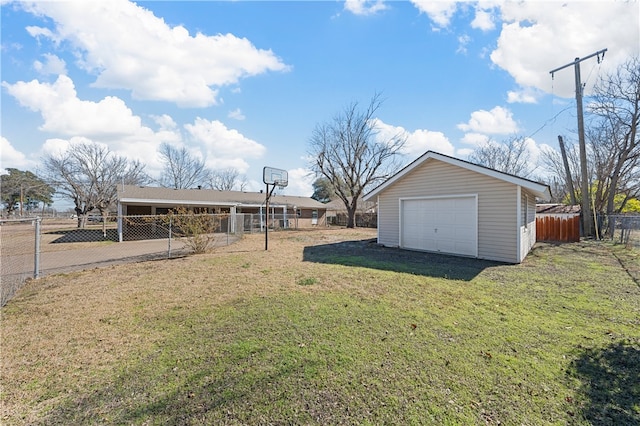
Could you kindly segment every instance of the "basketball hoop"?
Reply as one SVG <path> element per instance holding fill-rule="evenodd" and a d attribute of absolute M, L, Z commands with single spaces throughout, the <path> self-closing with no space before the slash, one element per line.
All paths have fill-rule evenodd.
<path fill-rule="evenodd" d="M 286 170 L 278 169 L 271 167 L 263 167 L 263 182 L 268 185 L 273 185 L 282 188 L 286 187 L 288 184 L 288 174 Z"/>

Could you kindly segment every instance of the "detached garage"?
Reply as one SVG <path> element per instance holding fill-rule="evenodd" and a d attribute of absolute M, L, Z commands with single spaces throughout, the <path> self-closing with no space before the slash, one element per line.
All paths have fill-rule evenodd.
<path fill-rule="evenodd" d="M 382 245 L 465 256 L 519 264 L 536 242 L 535 216 L 536 210 L 536 199 L 549 200 L 551 191 L 547 185 L 500 172 L 435 152 L 429 151 L 365 196 L 364 200 L 378 202 L 378 243 Z"/>

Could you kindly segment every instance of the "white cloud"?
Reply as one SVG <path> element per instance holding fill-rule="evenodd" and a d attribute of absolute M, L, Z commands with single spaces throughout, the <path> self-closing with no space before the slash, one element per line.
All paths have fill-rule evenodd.
<path fill-rule="evenodd" d="M 477 7 L 475 17 L 471 23 L 471 27 L 483 31 L 490 31 L 495 29 L 495 24 L 493 15 L 490 10 L 485 10 Z"/>
<path fill-rule="evenodd" d="M 140 117 L 135 116 L 122 100 L 116 97 L 107 97 L 98 102 L 85 101 L 78 99 L 73 81 L 68 76 L 60 75 L 54 84 L 41 83 L 36 80 L 29 82 L 18 82 L 12 85 L 5 82 L 2 84 L 10 94 L 16 98 L 22 106 L 41 113 L 44 120 L 40 130 L 67 135 L 101 136 L 108 135 L 120 135 L 131 134 L 141 126 Z"/>
<path fill-rule="evenodd" d="M 242 112 L 240 108 L 238 108 L 229 112 L 228 117 L 240 121 L 245 120 L 246 117 L 245 116 Z"/>
<path fill-rule="evenodd" d="M 168 114 L 164 114 L 159 116 L 155 115 L 151 115 L 151 117 L 156 123 L 159 126 L 160 130 L 167 131 L 172 131 L 176 129 L 177 125 L 171 116 L 167 115 Z"/>
<path fill-rule="evenodd" d="M 174 119 L 166 114 L 149 116 L 158 127 L 157 131 L 143 125 L 139 116 L 134 115 L 121 99 L 114 97 L 107 97 L 97 102 L 79 100 L 73 83 L 68 76 L 60 76 L 54 84 L 42 83 L 35 80 L 30 82 L 19 82 L 13 85 L 2 82 L 7 91 L 18 100 L 21 105 L 41 114 L 44 122 L 41 129 L 64 137 L 50 138 L 43 147 L 44 154 L 54 149 L 65 149 L 69 143 L 84 142 L 98 142 L 106 144 L 114 153 L 145 163 L 147 172 L 152 175 L 157 175 L 162 168 L 157 150 L 164 141 L 178 146 L 184 143 L 182 135 Z M 193 124 L 183 126 L 191 137 L 192 154 L 206 158 L 207 166 L 215 169 L 234 168 L 244 174 L 250 167 L 246 159 L 260 158 L 267 151 L 264 146 L 244 136 L 234 129 L 229 129 L 221 122 L 196 118 Z M 7 156 L 3 148 L 3 159 Z"/>
<path fill-rule="evenodd" d="M 34 61 L 34 69 L 41 74 L 46 75 L 54 75 L 67 74 L 66 66 L 66 62 L 57 56 L 52 54 L 46 53 L 42 55 L 44 58 L 44 63 L 38 60 Z"/>
<path fill-rule="evenodd" d="M 463 143 L 477 147 L 490 141 L 490 137 L 483 134 L 470 132 L 472 133 L 466 133 L 461 140 Z"/>
<path fill-rule="evenodd" d="M 519 129 L 517 124 L 513 118 L 512 112 L 508 109 L 498 106 L 489 111 L 481 110 L 473 112 L 468 123 L 464 123 L 458 124 L 458 128 L 466 132 L 472 132 L 484 134 L 511 134 L 516 133 Z"/>
<path fill-rule="evenodd" d="M 406 136 L 406 143 L 402 151 L 402 153 L 411 157 L 416 157 L 430 150 L 438 152 L 447 155 L 453 155 L 455 150 L 453 146 L 444 134 L 440 132 L 423 129 L 418 129 L 412 132 L 408 131 L 402 127 L 387 124 L 376 118 L 374 125 L 378 132 L 377 136 L 380 141 L 388 140 L 396 135 L 401 134 Z"/>
<path fill-rule="evenodd" d="M 345 0 L 344 9 L 356 15 L 372 15 L 387 9 L 387 6 L 385 5 L 383 0 Z"/>
<path fill-rule="evenodd" d="M 441 132 L 431 131 L 424 129 L 419 129 L 408 133 L 407 143 L 403 151 L 409 155 L 419 155 L 429 150 L 438 152 L 447 155 L 454 155 L 454 148 L 446 136 Z"/>
<path fill-rule="evenodd" d="M 28 159 L 26 155 L 15 148 L 8 139 L 2 136 L 0 139 L 0 171 L 1 171 L 7 168 L 14 168 L 22 170 L 32 169 L 37 165 L 35 161 Z"/>
<path fill-rule="evenodd" d="M 454 1 L 444 1 L 422 0 L 411 0 L 411 2 L 420 12 L 428 15 L 430 19 L 436 24 L 435 30 L 448 27 L 451 21 L 451 20 L 457 9 L 457 3 Z"/>
<path fill-rule="evenodd" d="M 82 100 L 78 98 L 73 82 L 68 76 L 60 75 L 54 84 L 41 83 L 36 80 L 29 82 L 18 82 L 14 84 L 2 83 L 8 93 L 16 98 L 21 105 L 41 114 L 44 121 L 40 129 L 69 139 L 56 138 L 50 139 L 59 145 L 64 141 L 89 141 L 105 143 L 113 151 L 130 159 L 144 162 L 151 174 L 160 170 L 161 165 L 158 156 L 153 154 L 162 142 L 180 142 L 182 137 L 176 129 L 172 118 L 166 115 L 153 118 L 161 127 L 157 132 L 142 124 L 142 120 L 131 111 L 122 100 L 116 97 L 107 97 L 97 102 Z"/>
<path fill-rule="evenodd" d="M 310 170 L 303 168 L 288 169 L 288 186 L 281 192 L 288 195 L 294 195 L 310 197 L 313 193 L 313 183 L 315 179 L 313 174 Z"/>
<path fill-rule="evenodd" d="M 62 139 L 58 138 L 54 138 L 46 140 L 41 149 L 42 155 L 52 155 L 56 156 L 66 151 L 71 143 L 69 140 Z M 74 143 L 92 142 L 85 138 L 75 138 Z"/>
<path fill-rule="evenodd" d="M 458 37 L 458 48 L 455 53 L 459 53 L 466 54 L 467 52 L 467 45 L 472 41 L 471 37 L 465 34 Z"/>
<path fill-rule="evenodd" d="M 530 138 L 526 138 L 524 141 L 526 151 L 529 153 L 531 163 L 536 164 L 537 164 L 540 156 L 541 150 L 540 148 L 534 139 Z"/>
<path fill-rule="evenodd" d="M 261 158 L 267 150 L 263 145 L 244 136 L 234 129 L 228 129 L 224 124 L 217 120 L 210 121 L 197 116 L 193 124 L 186 124 L 184 127 L 191 136 L 194 141 L 202 145 L 205 151 L 208 166 L 215 169 L 221 169 L 231 167 L 237 169 L 241 173 L 246 173 L 249 166 L 245 159 Z"/>
<path fill-rule="evenodd" d="M 537 165 L 537 167 L 540 167 L 541 157 L 546 151 L 555 149 L 550 146 L 550 145 L 542 143 L 540 145 L 534 138 L 527 137 L 524 141 L 526 148 L 526 150 L 529 154 L 529 158 L 531 163 Z"/>
<path fill-rule="evenodd" d="M 69 43 L 78 57 L 78 66 L 97 75 L 94 87 L 132 90 L 133 98 L 147 100 L 160 100 L 174 102 L 182 106 L 204 107 L 218 104 L 218 87 L 237 84 L 240 79 L 272 71 L 285 71 L 289 68 L 271 51 L 256 48 L 249 40 L 229 34 L 219 34 L 211 36 L 200 33 L 192 35 L 182 26 L 172 27 L 145 8 L 124 0 L 107 1 L 43 2 L 24 4 L 25 9 L 32 13 L 51 18 L 54 22 L 54 28 L 29 27 L 28 32 L 35 37 L 47 37 L 60 44 L 64 41 Z"/>
<path fill-rule="evenodd" d="M 33 26 L 27 26 L 26 30 L 32 37 L 37 38 L 42 37 L 49 38 L 56 43 L 58 46 L 61 40 L 54 32 L 53 33 L 50 29 L 41 27 Z M 31 5 L 31 7 L 25 7 L 25 9 L 31 12 L 39 15 L 41 13 L 37 13 L 35 9 L 35 5 Z"/>
<path fill-rule="evenodd" d="M 613 69 L 626 59 L 640 53 L 640 25 L 640 11 L 637 2 L 613 1 L 569 1 L 560 2 L 542 1 L 505 2 L 500 5 L 503 23 L 497 47 L 491 54 L 492 61 L 512 75 L 518 84 L 524 87 L 533 87 L 565 97 L 573 97 L 575 89 L 573 66 L 557 72 L 553 81 L 549 71 L 570 63 L 577 57 L 584 57 L 604 48 L 609 48 L 601 70 L 595 57 L 582 63 L 583 82 L 588 84 L 584 93 L 588 94 L 599 73 Z"/>
<path fill-rule="evenodd" d="M 457 149 L 456 152 L 457 157 L 463 159 L 468 158 L 474 151 L 474 149 L 468 148 L 460 148 L 462 149 Z"/>
<path fill-rule="evenodd" d="M 528 87 L 513 91 L 508 91 L 507 96 L 507 103 L 529 103 L 533 104 L 537 103 L 540 96 L 542 96 L 542 91 L 536 89 L 531 87 Z"/>

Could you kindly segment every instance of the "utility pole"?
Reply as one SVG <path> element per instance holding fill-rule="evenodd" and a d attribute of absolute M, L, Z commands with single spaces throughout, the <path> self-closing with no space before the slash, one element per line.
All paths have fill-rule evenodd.
<path fill-rule="evenodd" d="M 562 136 L 558 134 L 558 140 L 561 151 L 564 166 L 565 170 L 567 184 L 570 195 L 571 204 L 574 205 L 576 204 L 575 191 L 574 187 L 570 168 Z"/>
<path fill-rule="evenodd" d="M 573 65 L 575 73 L 575 81 L 577 110 L 578 130 L 581 168 L 581 194 L 582 196 L 581 209 L 583 221 L 583 232 L 585 237 L 593 236 L 593 222 L 591 214 L 589 183 L 587 165 L 586 147 L 584 131 L 583 103 L 582 100 L 583 90 L 580 73 L 580 63 L 587 59 L 597 56 L 599 64 L 601 59 L 600 54 L 604 59 L 604 55 L 607 49 L 603 49 L 592 54 L 582 58 L 575 58 L 574 62 L 569 63 L 553 70 L 549 72 L 553 78 L 555 72 Z"/>

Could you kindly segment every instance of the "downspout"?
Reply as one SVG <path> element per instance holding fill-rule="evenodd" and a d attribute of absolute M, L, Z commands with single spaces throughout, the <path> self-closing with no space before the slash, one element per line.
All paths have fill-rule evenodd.
<path fill-rule="evenodd" d="M 380 244 L 380 205 L 379 196 L 377 196 L 376 199 L 376 212 L 377 230 L 376 228 L 377 243 Z"/>

